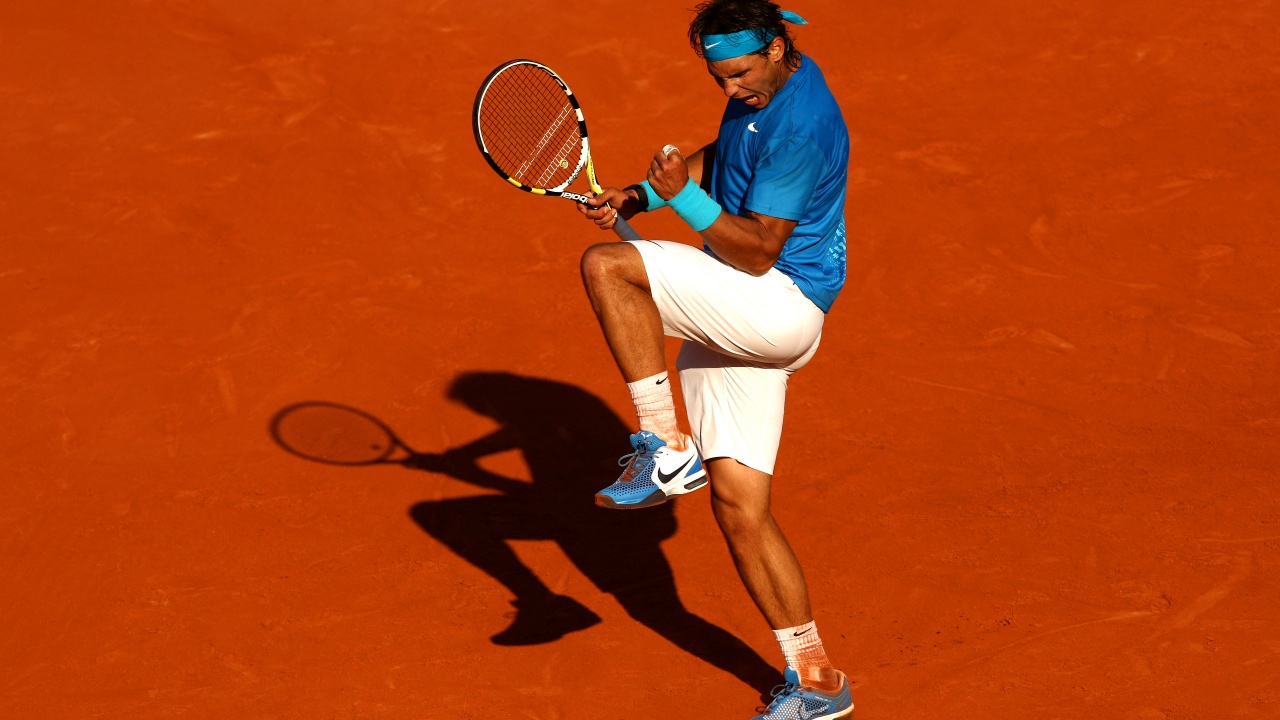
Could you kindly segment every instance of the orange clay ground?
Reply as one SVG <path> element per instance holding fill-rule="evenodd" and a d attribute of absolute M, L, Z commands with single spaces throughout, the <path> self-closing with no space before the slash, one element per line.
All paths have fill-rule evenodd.
<path fill-rule="evenodd" d="M 478 82 L 503 59 L 532 56 L 562 70 L 583 100 L 605 183 L 633 183 L 665 142 L 691 149 L 712 138 L 724 101 L 683 38 L 692 3 L 154 0 L 109 3 L 12 0 L 0 6 L 0 443 L 0 715 L 7 718 L 505 718 L 604 720 L 749 718 L 780 672 L 781 655 L 737 579 L 702 492 L 649 512 L 613 513 L 591 506 L 591 493 L 611 481 L 635 416 L 579 285 L 581 249 L 610 238 L 579 218 L 570 203 L 518 194 L 495 177 L 474 148 L 468 117 Z M 826 648 L 851 677 L 860 720 L 1280 718 L 1280 377 L 1280 211 L 1280 17 L 1271 1 L 841 3 L 797 0 L 799 46 L 821 63 L 850 124 L 849 275 L 814 362 L 794 378 L 774 494 L 776 515 L 804 563 Z M 269 429 L 282 410 L 306 402 L 338 403 L 380 418 L 420 455 L 418 463 L 344 467 L 308 461 L 281 448 Z M 545 586 L 586 606 L 601 622 L 548 643 L 498 645 L 520 584 Z M 665 211 L 634 222 L 645 236 L 697 241 Z M 433 454 L 478 440 L 477 464 L 443 464 Z"/>

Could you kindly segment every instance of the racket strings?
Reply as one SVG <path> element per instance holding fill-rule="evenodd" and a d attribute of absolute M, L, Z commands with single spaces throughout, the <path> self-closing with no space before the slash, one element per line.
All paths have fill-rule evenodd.
<path fill-rule="evenodd" d="M 581 140 L 572 106 L 566 106 L 554 122 L 553 127 L 548 129 L 543 140 L 530 156 L 529 160 L 524 169 L 534 164 L 535 159 L 542 156 L 542 151 L 555 137 L 559 136 L 561 141 L 560 146 L 554 149 L 553 156 L 559 159 L 546 166 L 533 184 L 539 187 L 549 187 L 553 178 L 562 170 L 562 163 L 567 163 L 569 158 L 575 147 L 580 144 Z M 573 132 L 566 133 L 561 131 L 566 121 L 573 122 Z M 572 176 L 564 182 L 572 182 Z"/>
<path fill-rule="evenodd" d="M 480 130 L 490 155 L 508 176 L 524 185 L 546 189 L 561 188 L 574 180 L 582 166 L 581 150 L 582 138 L 575 109 L 565 92 L 546 72 L 534 67 L 517 65 L 506 70 L 493 80 L 486 91 L 479 116 Z"/>

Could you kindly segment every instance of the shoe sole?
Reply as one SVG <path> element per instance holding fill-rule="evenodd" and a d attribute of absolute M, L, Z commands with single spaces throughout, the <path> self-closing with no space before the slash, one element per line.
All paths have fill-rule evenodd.
<path fill-rule="evenodd" d="M 618 509 L 622 510 L 635 509 L 641 509 L 658 505 L 666 502 L 669 498 L 659 489 L 655 489 L 653 493 L 634 503 L 618 503 L 607 495 L 599 494 L 595 495 L 595 502 L 598 506 L 610 509 Z"/>
<path fill-rule="evenodd" d="M 609 496 L 602 494 L 596 494 L 595 499 L 596 505 L 610 509 L 640 509 L 659 505 L 674 497 L 692 492 L 709 483 L 704 470 L 702 474 L 673 489 L 669 494 L 659 488 L 638 502 L 632 503 L 618 503 Z"/>
<path fill-rule="evenodd" d="M 684 485 L 682 494 L 694 491 L 700 488 L 708 483 L 708 479 L 704 476 L 699 477 Z"/>

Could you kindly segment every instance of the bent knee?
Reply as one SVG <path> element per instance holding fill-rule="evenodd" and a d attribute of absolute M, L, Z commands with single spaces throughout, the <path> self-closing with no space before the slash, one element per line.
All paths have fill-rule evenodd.
<path fill-rule="evenodd" d="M 580 263 L 580 269 L 584 282 L 589 287 L 611 280 L 621 280 L 633 283 L 647 278 L 643 261 L 638 250 L 623 241 L 593 245 L 584 251 Z"/>

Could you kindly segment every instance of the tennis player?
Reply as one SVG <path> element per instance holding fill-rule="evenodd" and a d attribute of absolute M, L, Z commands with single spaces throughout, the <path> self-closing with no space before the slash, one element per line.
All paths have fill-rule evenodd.
<path fill-rule="evenodd" d="M 846 123 L 818 65 L 797 50 L 786 24 L 807 24 L 801 17 L 765 0 L 715 0 L 699 5 L 688 32 L 690 43 L 728 99 L 716 140 L 688 156 L 670 145 L 655 153 L 644 181 L 624 189 L 608 188 L 579 210 L 605 230 L 617 219 L 669 207 L 701 237 L 702 247 L 663 241 L 608 243 L 588 248 L 581 264 L 586 291 L 634 401 L 640 425 L 619 480 L 597 493 L 597 504 L 620 509 L 648 507 L 710 483 L 713 510 L 745 587 L 774 631 L 788 667 L 762 720 L 848 718 L 853 710 L 848 679 L 829 662 L 816 628 L 801 567 L 770 511 L 770 490 L 779 443 L 788 378 L 812 358 L 818 347 L 824 320 L 845 280 L 845 205 L 849 144 Z M 676 364 L 689 418 L 691 437 L 678 426 L 664 354 L 663 334 L 684 339 Z"/>

